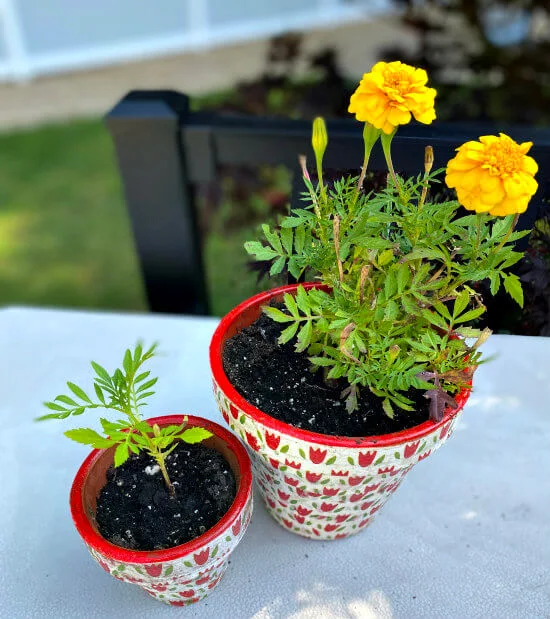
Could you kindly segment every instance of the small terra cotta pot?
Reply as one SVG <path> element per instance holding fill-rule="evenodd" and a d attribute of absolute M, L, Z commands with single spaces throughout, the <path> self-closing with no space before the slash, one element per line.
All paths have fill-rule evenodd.
<path fill-rule="evenodd" d="M 188 427 L 200 426 L 212 432 L 213 436 L 204 441 L 204 445 L 220 452 L 228 462 L 236 478 L 237 490 L 236 496 L 230 508 L 217 524 L 200 536 L 184 544 L 158 551 L 136 551 L 123 548 L 110 543 L 99 534 L 95 520 L 96 502 L 100 491 L 106 482 L 106 472 L 113 462 L 114 448 L 92 451 L 81 466 L 75 477 L 70 494 L 70 504 L 73 520 L 78 531 L 93 557 L 105 570 L 119 580 L 137 585 L 156 599 L 175 606 L 184 606 L 201 600 L 217 585 L 228 565 L 228 558 L 241 539 L 249 523 L 252 511 L 252 477 L 250 460 L 240 441 L 226 429 L 211 421 L 188 415 Z M 160 426 L 183 423 L 184 418 L 181 414 L 154 418 L 146 421 L 151 424 L 156 423 Z"/>
<path fill-rule="evenodd" d="M 232 430 L 240 434 L 251 456 L 256 480 L 267 510 L 278 523 L 296 534 L 319 540 L 333 540 L 357 533 L 366 527 L 416 463 L 426 458 L 443 444 L 451 435 L 470 393 L 469 389 L 463 390 L 456 398 L 459 405 L 456 410 L 448 409 L 439 423 L 428 421 L 404 431 L 379 436 L 359 437 L 331 436 L 300 429 L 271 417 L 245 400 L 231 384 L 223 369 L 222 355 L 225 342 L 239 331 L 253 323 L 260 315 L 262 306 L 282 299 L 285 293 L 295 294 L 297 285 L 288 285 L 261 293 L 243 302 L 223 318 L 213 336 L 210 347 L 210 359 L 215 397 L 223 417 Z M 317 284 L 302 284 L 307 289 Z"/>

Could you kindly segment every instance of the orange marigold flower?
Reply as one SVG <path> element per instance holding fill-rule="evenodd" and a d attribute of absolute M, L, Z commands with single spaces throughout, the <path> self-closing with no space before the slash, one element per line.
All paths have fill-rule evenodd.
<path fill-rule="evenodd" d="M 499 137 L 495 136 L 481 136 L 478 141 L 469 141 L 458 148 L 456 156 L 448 162 L 445 181 L 448 186 L 456 189 L 459 202 L 466 208 L 480 213 L 487 212 L 496 217 L 525 212 L 531 198 L 537 190 L 538 185 L 534 178 L 538 170 L 538 166 L 534 159 L 526 154 L 532 146 L 532 142 L 517 143 L 507 135 L 500 133 Z"/>
<path fill-rule="evenodd" d="M 417 68 L 396 61 L 391 63 L 378 62 L 369 73 L 365 73 L 356 91 L 351 97 L 348 112 L 355 114 L 358 121 L 367 122 L 387 134 L 391 134 L 398 125 L 407 124 L 411 119 L 412 114 L 418 122 L 429 124 L 435 119 L 434 101 L 436 90 L 426 86 L 428 78 L 425 70 Z"/>

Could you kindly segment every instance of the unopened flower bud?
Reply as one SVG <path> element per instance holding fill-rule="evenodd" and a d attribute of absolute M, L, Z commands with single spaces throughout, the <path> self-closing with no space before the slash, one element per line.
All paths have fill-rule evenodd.
<path fill-rule="evenodd" d="M 305 156 L 303 155 L 299 155 L 299 161 L 304 179 L 311 181 L 309 173 L 307 169 L 307 160 Z"/>
<path fill-rule="evenodd" d="M 426 146 L 425 149 L 425 154 L 424 165 L 426 174 L 428 174 L 431 170 L 433 166 L 434 160 L 433 146 Z"/>
<path fill-rule="evenodd" d="M 321 160 L 324 155 L 328 142 L 328 136 L 324 119 L 322 117 L 318 117 L 313 120 L 312 139 L 312 146 L 317 160 Z"/>
<path fill-rule="evenodd" d="M 154 424 L 153 427 L 153 432 L 155 437 L 159 437 L 160 435 L 160 429 L 158 425 L 156 424 Z"/>

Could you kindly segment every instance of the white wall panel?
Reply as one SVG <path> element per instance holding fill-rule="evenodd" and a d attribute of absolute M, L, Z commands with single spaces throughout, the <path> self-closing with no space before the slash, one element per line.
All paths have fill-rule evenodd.
<path fill-rule="evenodd" d="M 146 38 L 162 36 L 171 36 L 179 33 L 183 35 L 187 26 L 187 9 L 186 2 L 181 0 L 16 0 L 16 2 L 29 55 L 43 53 L 87 49 L 101 45 L 109 45 Z"/>
<path fill-rule="evenodd" d="M 212 25 L 225 25 L 254 20 L 262 20 L 270 18 L 278 18 L 283 21 L 295 15 L 309 11 L 313 12 L 312 19 L 318 10 L 319 0 L 230 0 L 208 0 L 209 11 Z"/>
<path fill-rule="evenodd" d="M 0 0 L 0 79 L 24 80 L 43 74 L 91 68 L 121 62 L 215 47 L 246 40 L 265 38 L 291 30 L 306 30 L 321 26 L 330 26 L 375 16 L 388 11 L 392 0 Z"/>

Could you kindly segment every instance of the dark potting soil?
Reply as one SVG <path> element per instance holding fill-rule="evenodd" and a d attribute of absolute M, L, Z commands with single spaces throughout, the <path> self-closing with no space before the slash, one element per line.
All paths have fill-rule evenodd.
<path fill-rule="evenodd" d="M 340 395 L 348 384 L 341 380 L 330 386 L 325 383 L 321 371 L 312 372 L 307 354 L 295 352 L 293 342 L 279 346 L 277 340 L 283 328 L 263 313 L 257 321 L 237 334 L 226 342 L 223 353 L 224 371 L 235 388 L 246 400 L 270 416 L 299 428 L 329 435 L 356 437 L 370 436 L 396 432 L 413 427 L 429 420 L 429 403 L 420 390 L 411 390 L 406 394 L 414 403 L 414 411 L 405 411 L 394 407 L 394 419 L 389 418 L 382 409 L 382 399 L 375 395 L 367 388 L 361 388 L 359 394 L 359 409 L 349 414 Z"/>
<path fill-rule="evenodd" d="M 134 550 L 161 550 L 185 543 L 202 534 L 216 524 L 228 510 L 236 495 L 236 481 L 230 466 L 220 453 L 203 445 L 180 443 L 166 459 L 166 467 L 176 494 L 171 497 L 160 470 L 153 458 L 143 452 L 138 455 L 132 454 L 124 464 L 116 468 L 112 467 L 107 471 L 107 482 L 98 496 L 96 517 L 100 534 L 115 545 Z"/>

